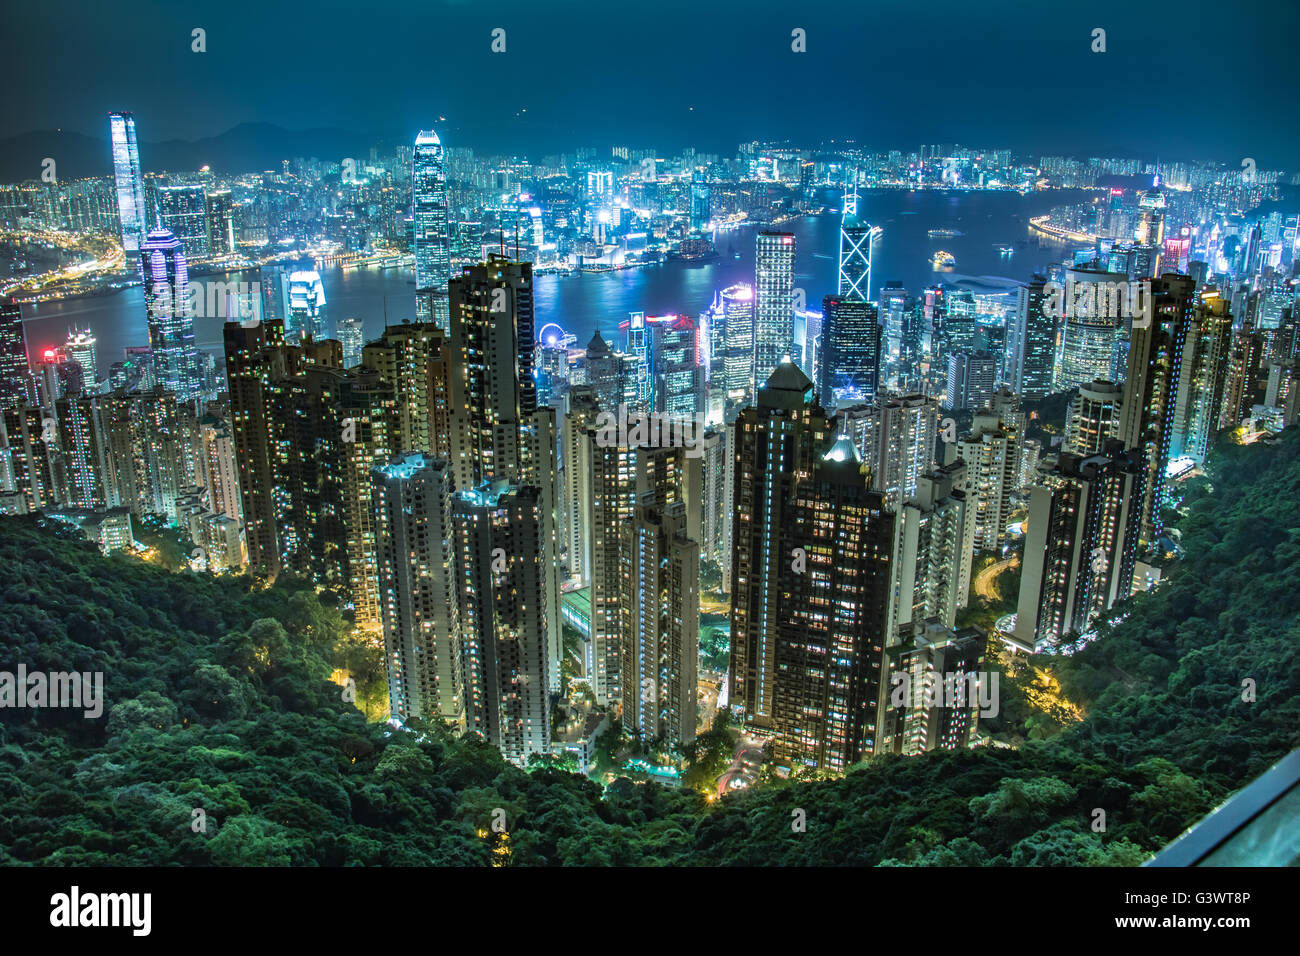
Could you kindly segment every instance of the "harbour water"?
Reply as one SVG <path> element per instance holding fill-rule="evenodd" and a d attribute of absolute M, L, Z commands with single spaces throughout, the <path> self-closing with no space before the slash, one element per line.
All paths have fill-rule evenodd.
<path fill-rule="evenodd" d="M 1011 287 L 1064 254 L 1064 247 L 1040 239 L 1028 231 L 1028 219 L 1061 204 L 1080 201 L 1087 195 L 1078 190 L 1021 195 L 1015 192 L 867 191 L 859 196 L 859 216 L 884 229 L 874 249 L 873 291 L 894 280 L 914 294 L 935 282 L 990 277 L 978 285 L 988 291 Z M 708 263 L 666 262 L 658 266 L 576 276 L 542 275 L 535 278 L 537 327 L 552 321 L 575 335 L 583 346 L 598 327 L 617 346 L 616 329 L 631 311 L 696 315 L 710 304 L 716 291 L 736 282 L 753 282 L 755 226 L 717 233 L 718 259 Z M 28 350 L 35 362 L 45 349 L 63 343 L 70 329 L 90 329 L 96 337 L 100 378 L 112 362 L 121 360 L 125 348 L 149 342 L 142 289 L 135 287 L 103 295 L 23 306 Z M 386 320 L 393 324 L 414 316 L 414 287 L 410 270 L 343 269 L 322 270 L 330 326 L 344 318 L 362 318 L 367 339 L 378 336 Z M 817 308 L 823 295 L 836 291 L 839 214 L 804 216 L 778 227 L 796 235 L 796 286 L 803 289 L 808 308 Z M 222 344 L 221 317 L 197 318 L 194 329 L 199 348 L 220 354 Z M 956 258 L 952 271 L 934 272 L 931 257 L 941 248 Z M 962 234 L 929 237 L 930 229 L 952 229 Z M 256 274 L 221 277 L 226 281 L 256 281 Z"/>

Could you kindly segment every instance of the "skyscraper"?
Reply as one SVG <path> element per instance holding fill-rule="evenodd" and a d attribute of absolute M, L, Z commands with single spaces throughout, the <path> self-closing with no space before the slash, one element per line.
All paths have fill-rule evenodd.
<path fill-rule="evenodd" d="M 739 402 L 753 395 L 755 376 L 755 298 L 753 288 L 743 283 L 730 286 L 721 293 L 725 333 L 725 347 L 719 359 L 722 370 L 722 381 L 728 397 Z"/>
<path fill-rule="evenodd" d="M 1094 617 L 1130 595 L 1137 553 L 1144 466 L 1140 456 L 1121 451 L 1119 443 L 1111 440 L 1103 453 L 1084 458 L 1064 452 L 1052 469 L 1040 470 L 1039 483 L 1032 491 L 1022 571 L 1015 636 L 1024 647 L 1041 649 L 1074 634 L 1083 634 Z"/>
<path fill-rule="evenodd" d="M 211 237 L 207 216 L 207 202 L 202 185 L 161 186 L 157 190 L 158 213 L 161 223 L 175 235 L 191 260 L 208 257 L 210 251 Z"/>
<path fill-rule="evenodd" d="M 376 551 L 391 713 L 403 720 L 413 717 L 447 721 L 463 728 L 465 719 L 459 586 L 452 528 L 453 495 L 449 468 L 444 460 L 411 451 L 372 471 Z"/>
<path fill-rule="evenodd" d="M 1083 457 L 1100 454 L 1105 447 L 1108 440 L 1116 436 L 1119 425 L 1122 400 L 1122 391 L 1120 387 L 1107 380 L 1096 380 L 1080 386 L 1078 394 L 1071 400 L 1067 416 L 1062 450 Z"/>
<path fill-rule="evenodd" d="M 1234 428 L 1240 425 L 1249 412 L 1254 399 L 1255 386 L 1261 374 L 1264 354 L 1264 344 L 1261 335 L 1245 329 L 1236 329 L 1231 333 L 1225 378 L 1223 396 L 1218 425 L 1219 429 Z"/>
<path fill-rule="evenodd" d="M 1008 371 L 1004 377 L 1012 390 L 1028 401 L 1040 399 L 1054 391 L 1053 375 L 1056 337 L 1056 317 L 1044 311 L 1046 278 L 1035 274 L 1028 285 L 1018 289 L 1016 309 L 1008 328 L 1006 350 Z"/>
<path fill-rule="evenodd" d="M 737 420 L 728 454 L 733 459 L 734 481 L 731 574 L 731 700 L 750 725 L 770 731 L 775 728 L 776 645 L 780 620 L 781 577 L 793 556 L 781 537 L 789 521 L 800 479 L 812 474 L 817 459 L 826 454 L 833 440 L 832 424 L 817 402 L 811 381 L 789 360 L 771 372 L 754 405 L 744 409 Z"/>
<path fill-rule="evenodd" d="M 935 399 L 917 394 L 894 397 L 882 397 L 870 408 L 861 441 L 864 460 L 871 469 L 873 489 L 883 493 L 888 504 L 894 506 L 917 495 L 921 476 L 934 468 L 936 443 L 939 435 L 938 403 Z"/>
<path fill-rule="evenodd" d="M 140 248 L 139 270 L 143 282 L 155 383 L 185 401 L 195 400 L 202 395 L 202 380 L 190 306 L 187 259 L 180 243 L 170 230 L 160 228 L 150 230 Z"/>
<path fill-rule="evenodd" d="M 453 495 L 452 515 L 460 607 L 467 730 L 480 733 L 508 759 L 522 766 L 533 753 L 548 753 L 550 742 L 550 678 L 548 673 L 544 530 L 542 512 L 535 487 L 516 485 L 501 478 Z"/>
<path fill-rule="evenodd" d="M 31 387 L 29 364 L 25 340 L 21 309 L 17 301 L 9 296 L 0 301 L 0 408 L 15 408 L 21 403 L 29 400 Z"/>
<path fill-rule="evenodd" d="M 1227 301 L 1220 296 L 1217 290 L 1209 289 L 1200 295 L 1195 307 L 1184 349 L 1179 393 L 1176 399 L 1174 431 L 1170 452 L 1172 458 L 1185 456 L 1200 464 L 1204 463 L 1213 439 L 1218 430 L 1219 413 L 1222 406 L 1232 329 L 1232 319 L 1228 312 Z"/>
<path fill-rule="evenodd" d="M 635 405 L 636 385 L 630 357 L 612 349 L 597 328 L 579 361 L 579 371 L 587 386 L 591 388 L 594 401 L 604 410 L 615 412 L 620 404 Z"/>
<path fill-rule="evenodd" d="M 857 190 L 855 182 L 853 192 L 845 195 L 839 237 L 839 261 L 837 291 L 838 297 L 846 300 L 863 302 L 870 301 L 873 242 L 879 230 L 863 221 L 857 215 Z"/>
<path fill-rule="evenodd" d="M 898 517 L 898 549 L 894 566 L 896 598 L 894 610 L 894 632 L 934 617 L 949 628 L 955 624 L 957 610 L 967 605 L 971 578 L 974 536 L 974 523 L 967 496 L 961 487 L 964 481 L 964 463 L 958 462 L 921 475 L 915 495 L 896 509 Z"/>
<path fill-rule="evenodd" d="M 140 250 L 146 235 L 146 209 L 134 119 L 131 113 L 109 113 L 110 133 L 118 211 L 123 249 L 128 258 Z"/>
<path fill-rule="evenodd" d="M 687 456 L 683 446 L 646 447 L 612 440 L 598 428 L 587 428 L 583 439 L 585 446 L 577 459 L 591 470 L 584 483 L 588 491 L 585 525 L 589 539 L 591 594 L 591 631 L 594 671 L 591 682 L 598 704 L 613 703 L 638 689 L 622 681 L 625 636 L 631 620 L 624 617 L 625 583 L 631 571 L 625 562 L 631 540 L 626 537 L 638 507 L 650 507 L 661 516 L 673 511 L 673 504 L 682 503 L 686 509 L 685 536 L 696 542 L 701 493 L 700 460 Z M 638 603 L 650 599 L 637 597 Z"/>
<path fill-rule="evenodd" d="M 423 322 L 431 322 L 445 329 L 448 325 L 449 317 L 446 285 L 450 277 L 449 224 L 443 147 L 435 131 L 419 131 L 415 140 L 412 165 L 414 238 L 417 318 Z"/>
<path fill-rule="evenodd" d="M 343 349 L 343 363 L 345 368 L 351 368 L 361 364 L 364 344 L 364 336 L 362 323 L 359 318 L 344 318 L 338 324 L 338 337 Z"/>
<path fill-rule="evenodd" d="M 629 373 L 632 398 L 628 404 L 638 410 L 651 410 L 654 402 L 653 390 L 654 382 L 652 367 L 653 358 L 651 352 L 652 342 L 644 311 L 630 313 L 628 322 L 624 324 L 626 339 L 624 352 L 628 360 L 627 368 Z"/>
<path fill-rule="evenodd" d="M 666 316 L 653 318 L 649 323 L 651 346 L 654 406 L 655 411 L 678 417 L 692 418 L 705 412 L 704 371 L 699 361 L 699 328 L 695 321 L 685 316 Z"/>
<path fill-rule="evenodd" d="M 447 380 L 449 373 L 449 354 L 446 331 L 430 323 L 408 323 L 386 326 L 379 339 L 360 348 L 360 365 L 377 371 L 383 380 L 393 385 L 397 395 L 399 431 L 395 447 L 403 451 L 422 451 L 447 460 L 450 455 L 450 413 Z M 344 341 L 344 364 L 347 364 L 347 341 Z"/>
<path fill-rule="evenodd" d="M 985 407 L 991 399 L 995 388 L 997 364 L 996 358 L 989 352 L 955 352 L 949 356 L 946 393 L 943 408 L 950 411 L 957 410 L 979 409 Z"/>
<path fill-rule="evenodd" d="M 1095 379 L 1110 378 L 1112 358 L 1127 295 L 1127 276 L 1087 269 L 1067 269 L 1066 297 L 1074 296 L 1076 301 L 1064 303 L 1068 306 L 1062 324 L 1061 366 L 1057 386 L 1061 390 L 1077 387 Z"/>
<path fill-rule="evenodd" d="M 875 306 L 867 301 L 827 295 L 823 300 L 823 320 L 818 393 L 823 408 L 833 408 L 842 402 L 871 401 L 881 388 L 881 364 L 882 333 Z"/>
<path fill-rule="evenodd" d="M 222 514 L 237 521 L 241 518 L 236 458 L 232 432 L 227 422 L 222 418 L 209 414 L 199 421 L 205 493 L 210 510 L 216 514 Z"/>
<path fill-rule="evenodd" d="M 45 434 L 44 421 L 49 412 L 33 405 L 22 405 L 17 407 L 0 407 L 0 465 L 7 473 L 8 487 L 13 489 L 21 502 L 17 512 L 26 513 L 57 505 L 61 497 L 62 471 L 59 452 L 54 443 L 43 440 Z"/>
<path fill-rule="evenodd" d="M 83 383 L 87 391 L 92 391 L 98 379 L 97 350 L 97 339 L 88 331 L 71 331 L 67 340 L 60 350 L 67 359 L 81 366 L 83 373 Z"/>
<path fill-rule="evenodd" d="M 1006 528 L 1011 512 L 1011 495 L 1019 486 L 1019 430 L 997 413 L 988 411 L 975 414 L 970 432 L 957 440 L 957 453 L 966 465 L 965 490 L 974 508 L 975 546 L 983 551 L 996 551 L 1006 536 Z"/>
<path fill-rule="evenodd" d="M 622 619 L 620 680 L 623 724 L 646 743 L 659 742 L 681 748 L 695 740 L 699 627 L 699 544 L 688 536 L 685 503 L 676 500 L 663 509 L 637 505 L 624 529 L 620 550 L 623 590 L 620 602 Z"/>
<path fill-rule="evenodd" d="M 809 477 L 790 487 L 793 495 L 784 505 L 785 520 L 775 536 L 778 557 L 774 593 L 768 593 L 760 607 L 774 618 L 773 691 L 773 751 L 777 763 L 842 771 L 875 751 L 880 744 L 881 684 L 889 632 L 895 518 L 877 491 L 872 491 L 854 444 L 842 436 L 825 453 L 816 456 Z"/>
<path fill-rule="evenodd" d="M 466 268 L 449 283 L 450 322 L 447 340 L 447 400 L 453 480 L 458 494 L 473 497 L 473 509 L 486 509 L 512 527 L 515 521 L 539 522 L 533 536 L 537 574 L 543 594 L 540 607 L 526 606 L 526 615 L 539 614 L 540 628 L 526 632 L 526 639 L 541 644 L 518 651 L 529 661 L 535 653 L 543 658 L 542 687 L 529 693 L 559 691 L 557 668 L 560 657 L 559 609 L 560 489 L 558 458 L 559 441 L 555 408 L 538 405 L 533 369 L 535 342 L 532 265 L 492 255 L 487 262 Z M 504 510 L 491 503 L 502 496 L 512 504 Z M 464 559 L 482 562 L 482 555 Z"/>
<path fill-rule="evenodd" d="M 296 360 L 297 355 L 283 350 L 282 322 L 271 320 L 247 327 L 237 322 L 225 322 L 223 332 L 232 428 L 237 457 L 241 503 L 249 561 L 255 573 L 273 578 L 280 568 L 277 532 L 277 506 L 273 498 L 275 483 L 273 448 L 274 427 L 271 418 L 271 401 L 277 378 L 297 370 L 285 365 Z"/>
<path fill-rule="evenodd" d="M 725 429 L 709 429 L 703 434 L 701 462 L 701 506 L 700 539 L 701 558 L 717 565 L 719 569 L 730 563 L 730 550 L 724 548 L 731 519 L 730 509 L 726 507 L 728 499 L 725 482 L 726 476 L 726 462 Z"/>
<path fill-rule="evenodd" d="M 288 341 L 295 342 L 308 336 L 314 341 L 321 341 L 330 335 L 323 282 L 319 272 L 314 269 L 295 269 L 289 273 L 287 289 L 287 313 L 285 317 L 285 336 Z"/>
<path fill-rule="evenodd" d="M 971 745 L 978 725 L 981 682 L 989 678 L 982 668 L 989 636 L 977 627 L 956 630 L 936 619 L 918 621 L 906 641 L 891 650 L 891 697 L 900 682 L 906 685 L 905 705 L 889 714 L 892 727 L 891 752 L 912 755 L 938 749 L 961 749 Z"/>
<path fill-rule="evenodd" d="M 1140 508 L 1142 541 L 1153 544 L 1163 532 L 1163 509 L 1166 505 L 1168 488 L 1167 468 L 1173 443 L 1176 402 L 1182 380 L 1184 351 L 1191 324 L 1195 282 L 1189 277 L 1170 274 L 1151 281 L 1153 311 L 1150 323 L 1133 327 L 1119 436 L 1125 450 L 1135 449 L 1142 460 L 1145 472 L 1142 484 L 1143 499 Z"/>
<path fill-rule="evenodd" d="M 792 349 L 793 334 L 795 237 L 792 233 L 761 231 L 756 237 L 755 277 L 754 381 L 764 381 Z"/>
<path fill-rule="evenodd" d="M 219 189 L 208 193 L 206 197 L 207 224 L 209 231 L 209 253 L 214 256 L 223 256 L 235 251 L 234 216 L 231 191 L 227 189 Z"/>
<path fill-rule="evenodd" d="M 600 410 L 590 385 L 582 385 L 571 388 L 565 398 L 567 406 L 562 429 L 563 454 L 562 531 L 560 536 L 570 580 L 580 587 L 589 586 L 591 575 L 591 531 L 589 523 L 592 471 L 588 430 L 594 428 L 596 417 Z"/>
<path fill-rule="evenodd" d="M 452 434 L 451 453 L 456 489 L 471 490 L 499 477 L 519 481 L 524 467 L 521 430 L 536 408 L 536 388 L 532 373 L 534 349 L 532 264 L 514 262 L 495 256 L 487 262 L 467 268 L 450 283 L 449 383 L 448 390 Z"/>

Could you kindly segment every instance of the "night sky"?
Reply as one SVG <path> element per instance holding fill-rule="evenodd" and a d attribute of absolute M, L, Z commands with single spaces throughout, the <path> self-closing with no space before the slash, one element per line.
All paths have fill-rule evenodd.
<path fill-rule="evenodd" d="M 906 2 L 732 2 L 578 3 L 567 0 L 422 0 L 406 3 L 135 0 L 131 3 L 43 0 L 4 9 L 6 67 L 0 136 L 61 128 L 105 139 L 108 110 L 135 111 L 142 141 L 212 136 L 244 122 L 270 122 L 290 129 L 337 128 L 379 139 L 407 141 L 418 127 L 436 125 L 448 144 L 537 155 L 581 145 L 675 148 L 688 144 L 730 155 L 747 139 L 788 139 L 804 144 L 849 137 L 873 147 L 913 149 L 923 143 L 955 142 L 1036 152 L 1216 159 L 1234 163 L 1249 155 L 1263 168 L 1295 167 L 1300 145 L 1295 105 L 1300 6 L 1291 0 L 1040 2 L 913 0 Z M 206 28 L 207 53 L 191 53 L 192 28 Z M 791 52 L 791 29 L 807 30 L 807 53 Z M 506 53 L 489 51 L 494 27 L 506 29 Z M 1106 29 L 1106 53 L 1091 52 L 1094 27 Z"/>

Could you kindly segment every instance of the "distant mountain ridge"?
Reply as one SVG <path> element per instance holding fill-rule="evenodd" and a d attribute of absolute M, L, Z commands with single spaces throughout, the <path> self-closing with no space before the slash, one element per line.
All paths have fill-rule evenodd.
<path fill-rule="evenodd" d="M 283 160 L 304 156 L 338 161 L 345 157 L 366 157 L 377 141 L 373 136 L 340 129 L 322 128 L 296 131 L 268 123 L 242 123 L 218 135 L 194 140 L 141 141 L 139 145 L 141 167 L 144 172 L 191 172 L 207 164 L 217 174 L 233 174 L 279 168 Z M 106 129 L 103 139 L 68 130 L 32 131 L 0 140 L 0 182 L 11 183 L 40 179 L 44 159 L 54 158 L 58 179 L 65 180 L 112 175 L 111 152 Z"/>

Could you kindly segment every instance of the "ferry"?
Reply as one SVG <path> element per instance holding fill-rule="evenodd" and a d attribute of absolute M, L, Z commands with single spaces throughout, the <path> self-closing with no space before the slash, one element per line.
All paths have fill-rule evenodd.
<path fill-rule="evenodd" d="M 928 231 L 929 238 L 952 237 L 960 237 L 964 235 L 962 231 L 951 228 L 935 228 Z"/>
<path fill-rule="evenodd" d="M 956 260 L 952 254 L 943 250 L 938 250 L 932 257 L 932 265 L 935 270 L 946 269 L 950 269 L 955 266 Z"/>

